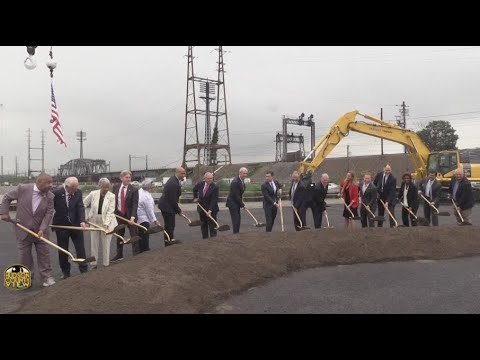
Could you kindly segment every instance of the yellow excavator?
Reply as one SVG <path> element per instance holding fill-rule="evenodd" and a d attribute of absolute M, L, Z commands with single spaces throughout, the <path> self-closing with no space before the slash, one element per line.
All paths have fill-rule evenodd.
<path fill-rule="evenodd" d="M 448 189 L 451 179 L 454 175 L 454 171 L 458 168 L 463 168 L 475 191 L 475 196 L 479 201 L 480 193 L 480 148 L 472 149 L 432 152 L 415 132 L 400 127 L 369 115 L 363 114 L 356 110 L 341 116 L 300 164 L 299 170 L 303 177 L 308 179 L 341 140 L 352 131 L 380 138 L 401 144 L 406 147 L 411 160 L 416 169 L 416 178 L 418 182 L 427 175 L 428 170 L 437 172 L 437 178 L 441 183 L 445 193 Z M 357 116 L 361 116 L 373 123 L 356 120 Z M 317 154 L 309 161 L 314 153 Z"/>

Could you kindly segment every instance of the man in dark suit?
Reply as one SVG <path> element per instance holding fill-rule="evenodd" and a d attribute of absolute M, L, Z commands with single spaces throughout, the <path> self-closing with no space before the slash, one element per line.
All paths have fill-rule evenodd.
<path fill-rule="evenodd" d="M 218 205 L 219 187 L 213 182 L 214 178 L 213 173 L 207 172 L 204 176 L 204 181 L 201 181 L 196 184 L 193 189 L 193 194 L 194 202 L 198 202 L 210 215 L 210 216 L 216 220 L 219 209 Z M 206 240 L 209 236 L 209 231 L 211 237 L 217 236 L 217 232 L 215 229 L 216 225 L 205 213 L 198 205 L 196 210 L 199 214 L 202 225 L 201 226 L 202 238 Z"/>
<path fill-rule="evenodd" d="M 326 209 L 326 204 L 325 200 L 327 196 L 328 192 L 329 182 L 329 175 L 325 173 L 321 175 L 321 178 L 318 184 L 316 184 L 315 189 L 313 200 L 314 200 L 316 207 L 318 211 L 317 218 L 315 222 L 315 228 L 318 229 L 322 226 L 323 215 Z"/>
<path fill-rule="evenodd" d="M 430 171 L 428 177 L 422 180 L 419 187 L 419 194 L 421 194 L 428 200 L 438 209 L 440 205 L 440 199 L 442 187 L 440 183 L 436 178 L 436 171 Z M 438 226 L 438 215 L 436 211 L 424 200 L 423 209 L 424 207 L 424 217 L 430 221 L 428 222 L 434 226 Z"/>
<path fill-rule="evenodd" d="M 139 199 L 138 190 L 131 184 L 132 174 L 129 170 L 123 170 L 120 174 L 121 183 L 114 185 L 112 191 L 115 196 L 115 214 L 127 219 L 129 219 L 134 222 L 137 217 L 138 201 Z M 110 260 L 113 264 L 123 260 L 123 242 L 117 237 L 117 253 L 114 258 Z M 136 236 L 138 233 L 137 227 L 129 224 L 117 217 L 118 224 L 124 224 L 128 227 L 131 237 Z M 139 243 L 132 243 L 132 252 L 134 256 L 140 253 Z M 123 228 L 115 231 L 117 234 L 123 237 L 127 229 Z"/>
<path fill-rule="evenodd" d="M 290 190 L 290 198 L 293 208 L 296 209 L 302 222 L 303 226 L 306 226 L 306 217 L 304 204 L 305 200 L 305 194 L 306 190 L 305 186 L 303 182 L 300 178 L 300 174 L 297 170 L 292 173 L 292 184 Z M 294 211 L 293 213 L 295 229 L 297 231 L 301 230 L 299 221 Z"/>
<path fill-rule="evenodd" d="M 385 213 L 385 209 L 383 205 L 380 200 L 381 200 L 387 205 L 388 209 L 395 218 L 395 211 L 394 213 L 396 202 L 396 187 L 397 181 L 395 177 L 391 174 L 391 168 L 388 164 L 384 167 L 384 171 L 377 174 L 374 180 L 374 186 L 376 187 L 379 194 L 378 203 L 378 216 L 384 217 Z M 387 215 L 390 219 L 390 227 L 395 227 L 395 223 L 393 219 Z M 378 227 L 383 227 L 383 221 L 378 221 Z"/>
<path fill-rule="evenodd" d="M 360 187 L 360 197 L 362 202 L 360 212 L 362 228 L 370 227 L 374 227 L 374 222 L 373 217 L 368 211 L 366 207 L 373 213 L 375 213 L 378 193 L 376 188 L 371 181 L 371 174 L 365 174 L 363 183 Z M 368 224 L 366 223 L 368 218 Z"/>
<path fill-rule="evenodd" d="M 170 238 L 168 242 L 168 237 L 164 235 L 165 246 L 167 246 L 180 243 L 180 241 L 174 239 L 175 219 L 176 214 L 183 214 L 182 210 L 180 209 L 178 205 L 181 194 L 181 182 L 184 180 L 186 173 L 185 169 L 181 167 L 176 168 L 175 176 L 169 178 L 163 188 L 163 193 L 158 203 L 158 206 L 162 213 L 164 220 L 164 229 L 168 234 Z"/>
<path fill-rule="evenodd" d="M 263 197 L 263 206 L 265 214 L 266 222 L 266 232 L 271 232 L 273 227 L 279 205 L 278 200 L 281 195 L 281 186 L 278 181 L 273 179 L 274 174 L 273 171 L 267 171 L 265 178 L 265 183 L 262 184 L 261 189 Z"/>
<path fill-rule="evenodd" d="M 455 176 L 452 180 L 450 184 L 449 192 L 451 196 L 459 210 L 463 218 L 464 222 L 470 223 L 470 218 L 474 204 L 474 198 L 471 184 L 469 180 L 465 177 L 463 169 L 459 168 L 455 172 Z M 457 219 L 458 224 L 461 224 L 461 219 L 456 210 L 455 209 L 454 213 Z"/>
<path fill-rule="evenodd" d="M 233 233 L 239 233 L 240 225 L 241 222 L 240 209 L 245 207 L 242 196 L 245 190 L 245 186 L 244 181 L 248 175 L 248 168 L 242 167 L 239 171 L 239 176 L 232 181 L 230 185 L 230 190 L 227 198 L 226 205 L 229 209 L 231 217 Z"/>
<path fill-rule="evenodd" d="M 69 226 L 81 227 L 85 228 L 85 212 L 82 191 L 78 189 L 79 184 L 77 177 L 68 177 L 65 181 L 63 186 L 53 190 L 54 198 L 54 207 L 55 211 L 52 223 L 52 225 Z M 79 230 L 60 229 L 54 228 L 57 239 L 57 244 L 68 252 L 69 242 L 70 237 L 75 248 L 77 258 L 86 258 L 83 231 Z M 71 276 L 71 265 L 66 254 L 62 251 L 58 251 L 59 259 L 59 263 L 63 274 L 62 278 L 65 279 Z M 88 271 L 88 264 L 79 263 L 79 272 L 84 273 Z"/>
<path fill-rule="evenodd" d="M 305 212 L 305 220 L 306 218 L 307 209 L 311 208 L 312 214 L 314 221 L 315 228 L 321 228 L 321 221 L 319 224 L 319 219 L 321 218 L 321 214 L 317 205 L 317 203 L 314 199 L 316 192 L 316 185 L 311 176 L 307 176 L 302 179 L 305 189 L 305 199 L 304 199 L 302 212 Z"/>
<path fill-rule="evenodd" d="M 402 177 L 402 183 L 399 192 L 398 199 L 402 204 L 407 206 L 408 209 L 416 215 L 419 206 L 418 193 L 418 189 L 414 183 L 413 185 L 411 174 L 405 173 Z M 417 219 L 402 205 L 402 217 L 403 225 L 408 227 L 410 223 L 409 222 L 409 217 L 412 226 L 417 226 Z"/>

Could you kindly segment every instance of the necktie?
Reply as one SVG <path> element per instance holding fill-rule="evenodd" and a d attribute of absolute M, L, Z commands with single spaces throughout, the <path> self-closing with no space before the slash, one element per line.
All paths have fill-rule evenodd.
<path fill-rule="evenodd" d="M 209 186 L 209 184 L 206 184 L 204 188 L 203 195 L 203 197 L 205 197 L 207 192 L 208 192 Z"/>
<path fill-rule="evenodd" d="M 294 196 L 296 189 L 297 183 L 294 183 L 292 193 L 292 198 L 293 200 Z"/>
<path fill-rule="evenodd" d="M 276 189 L 275 188 L 275 186 L 273 180 L 270 184 L 275 194 Z"/>
<path fill-rule="evenodd" d="M 430 183 L 428 194 L 429 198 L 432 199 L 432 188 L 433 182 L 429 181 Z"/>
<path fill-rule="evenodd" d="M 68 208 L 71 201 L 72 197 L 72 194 L 69 193 L 67 196 L 67 206 Z"/>
<path fill-rule="evenodd" d="M 126 215 L 126 211 L 125 196 L 125 191 L 126 187 L 124 185 L 121 190 L 121 210 L 122 214 Z"/>

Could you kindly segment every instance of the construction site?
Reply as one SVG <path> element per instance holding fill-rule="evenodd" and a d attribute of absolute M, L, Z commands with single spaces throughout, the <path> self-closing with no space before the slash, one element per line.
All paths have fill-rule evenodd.
<path fill-rule="evenodd" d="M 480 216 L 478 205 L 473 207 L 470 223 L 457 222 L 448 192 L 457 168 L 463 169 L 467 179 L 471 182 L 475 201 L 480 201 L 480 148 L 432 151 L 417 133 L 407 128 L 408 106 L 402 100 L 397 118 L 390 121 L 352 109 L 341 111 L 319 135 L 318 126 L 319 116 L 298 111 L 298 115 L 283 114 L 277 119 L 279 127 L 266 136 L 276 156 L 269 161 L 235 162 L 235 144 L 231 142 L 229 121 L 233 121 L 227 109 L 228 78 L 225 73 L 224 50 L 222 46 L 216 47 L 216 77 L 199 76 L 195 71 L 194 47 L 189 45 L 186 57 L 187 71 L 182 162 L 171 166 L 158 168 L 149 163 L 152 155 L 129 155 L 127 168 L 132 172 L 132 180 L 139 183 L 148 178 L 159 182 L 159 193 L 154 196 L 156 217 L 163 219 L 157 204 L 167 180 L 175 174 L 175 167 L 181 165 L 186 171 L 186 180 L 178 203 L 188 218 L 197 220 L 197 205 L 193 203 L 191 186 L 202 180 L 206 172 L 214 173 L 215 182 L 226 184 L 219 191 L 219 204 L 218 224 L 232 224 L 226 202 L 231 181 L 238 177 L 240 167 L 248 168 L 248 182 L 243 199 L 251 214 L 242 211 L 240 233 L 234 235 L 230 230 L 218 233 L 216 238 L 203 239 L 200 230 L 177 216 L 176 237 L 182 244 L 165 247 L 162 233 L 150 235 L 151 250 L 134 257 L 130 246 L 125 246 L 125 261 L 80 274 L 77 266 L 72 263 L 72 277 L 58 282 L 53 286 L 43 289 L 39 280 L 35 279 L 30 289 L 18 293 L 3 288 L 0 294 L 0 313 L 97 314 L 184 314 L 243 313 L 242 306 L 228 304 L 248 304 L 243 296 L 266 286 L 276 279 L 288 279 L 294 273 L 300 274 L 309 269 L 331 269 L 359 264 L 413 263 L 420 261 L 444 261 L 450 259 L 480 259 L 480 241 L 477 233 Z M 441 210 L 449 214 L 440 220 L 440 226 L 402 227 L 397 205 L 397 225 L 391 228 L 361 228 L 360 223 L 354 228 L 344 229 L 344 205 L 337 195 L 341 191 L 339 186 L 347 172 L 354 172 L 361 183 L 364 174 L 374 175 L 381 172 L 388 163 L 391 167 L 393 176 L 398 179 L 397 191 L 404 174 L 410 174 L 417 184 L 434 171 L 442 188 Z M 295 212 L 288 195 L 293 175 L 297 170 L 306 183 L 319 183 L 322 174 L 329 173 L 332 186 L 326 200 L 328 214 L 321 229 L 313 229 L 312 213 L 308 211 L 301 232 L 295 224 Z M 88 129 L 81 129 L 76 134 L 80 147 L 79 157 L 59 165 L 54 174 L 54 183 L 61 184 L 69 177 L 77 177 L 82 185 L 94 186 L 102 178 L 109 178 L 113 185 L 120 183 L 120 169 L 112 169 L 109 159 L 84 158 L 84 143 Z M 282 186 L 284 204 L 271 232 L 265 232 L 264 223 L 263 197 L 260 188 L 270 170 Z M 382 140 L 376 153 L 353 155 L 347 145 L 347 157 L 330 156 L 340 142 L 353 133 L 365 135 L 367 139 Z M 0 267 L 6 268 L 15 262 L 17 257 L 16 242 L 12 224 L 1 221 L 2 244 Z M 35 147 L 28 129 L 28 167 L 24 178 L 31 179 L 44 171 L 44 135 L 42 131 L 41 147 Z M 383 294 L 384 307 L 370 312 L 396 313 L 403 307 L 394 307 L 394 300 Z M 276 313 L 282 310 L 272 310 L 276 290 L 272 290 L 274 296 L 252 312 Z M 332 305 L 330 312 L 369 312 L 357 304 L 348 303 L 339 311 Z M 384 153 L 384 141 L 400 145 L 404 151 L 397 153 Z M 60 278 L 59 262 L 56 250 L 52 248 L 50 254 L 56 278 Z M 323 312 L 302 304 L 303 313 Z M 90 254 L 90 234 L 85 234 L 87 258 Z M 395 274 L 384 282 L 392 284 L 403 275 Z M 480 306 L 465 307 L 465 312 L 480 312 Z M 456 310 L 453 299 L 445 308 L 447 312 Z M 435 313 L 436 305 L 432 299 L 432 305 L 424 311 Z M 9 183 L 0 192 L 2 196 L 14 185 Z M 418 217 L 424 210 L 423 202 L 418 209 Z M 318 293 L 313 298 L 329 295 Z M 116 244 L 111 242 L 112 253 Z"/>

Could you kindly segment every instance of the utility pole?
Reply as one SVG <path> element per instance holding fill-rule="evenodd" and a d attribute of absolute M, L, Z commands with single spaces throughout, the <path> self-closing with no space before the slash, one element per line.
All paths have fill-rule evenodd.
<path fill-rule="evenodd" d="M 83 132 L 81 129 L 81 131 L 76 133 L 77 139 L 80 143 L 80 159 L 83 159 L 83 142 L 87 140 L 86 137 L 86 132 Z"/>
<path fill-rule="evenodd" d="M 400 106 L 400 115 L 401 115 L 397 121 L 397 125 L 405 129 L 406 129 L 406 117 L 408 114 L 408 105 L 407 107 L 404 100 L 402 103 L 402 105 L 398 105 L 396 106 Z M 405 145 L 404 149 L 404 153 L 408 153 L 407 148 Z"/>
<path fill-rule="evenodd" d="M 384 155 L 384 151 L 383 138 L 381 138 L 381 153 L 382 157 Z M 380 119 L 383 120 L 383 108 L 381 108 Z"/>
<path fill-rule="evenodd" d="M 129 153 L 129 169 L 130 173 L 132 170 L 131 165 L 131 161 L 132 157 Z"/>
<path fill-rule="evenodd" d="M 18 176 L 18 160 L 16 155 L 15 157 L 15 178 L 19 177 Z"/>
<path fill-rule="evenodd" d="M 149 177 L 148 176 L 148 155 L 145 155 L 145 167 L 146 165 L 145 172 L 145 178 Z"/>

